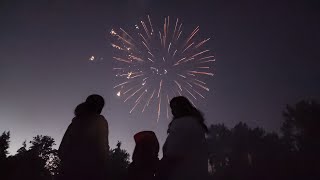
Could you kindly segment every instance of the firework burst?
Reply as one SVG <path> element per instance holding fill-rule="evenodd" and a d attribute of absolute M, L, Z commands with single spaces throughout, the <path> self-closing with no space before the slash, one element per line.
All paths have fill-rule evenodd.
<path fill-rule="evenodd" d="M 199 26 L 194 29 L 189 35 L 183 32 L 183 26 L 178 17 L 172 24 L 169 16 L 165 18 L 163 25 L 159 28 L 154 27 L 149 14 L 146 19 L 139 22 L 133 29 L 128 32 L 121 28 L 116 30 L 112 29 L 110 32 L 113 40 L 111 44 L 116 54 L 113 58 L 116 62 L 116 66 L 113 68 L 116 72 L 116 76 L 121 82 L 114 87 L 117 96 L 123 97 L 124 101 L 133 103 L 130 113 L 136 110 L 143 112 L 152 104 L 156 107 L 157 121 L 159 120 L 162 111 L 166 111 L 166 117 L 169 118 L 169 99 L 178 95 L 184 95 L 195 105 L 195 100 L 205 99 L 204 92 L 209 91 L 205 81 L 205 76 L 214 76 L 210 69 L 215 57 L 211 55 L 209 49 L 204 48 L 206 44 L 211 38 L 200 39 L 196 37 L 199 31 Z"/>

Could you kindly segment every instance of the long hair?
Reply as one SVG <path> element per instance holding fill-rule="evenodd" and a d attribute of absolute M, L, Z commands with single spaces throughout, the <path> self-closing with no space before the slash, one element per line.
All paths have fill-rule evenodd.
<path fill-rule="evenodd" d="M 77 117 L 90 114 L 90 112 L 87 104 L 85 103 L 81 103 L 78 105 L 77 106 L 74 111 L 74 115 Z"/>
<path fill-rule="evenodd" d="M 191 116 L 196 118 L 198 121 L 198 122 L 207 134 L 208 130 L 208 129 L 205 123 L 204 122 L 205 120 L 203 114 L 198 109 L 194 107 L 186 97 L 182 96 L 177 96 L 179 97 L 174 97 L 170 102 L 170 106 L 172 110 L 173 118 L 173 119 L 169 125 L 169 129 L 171 125 L 171 124 L 175 119 L 187 116 Z"/>
<path fill-rule="evenodd" d="M 99 114 L 101 113 L 104 106 L 104 101 L 103 97 L 99 95 L 94 94 L 89 96 L 88 96 L 85 102 L 81 103 L 75 108 L 74 113 L 76 117 L 92 115 L 93 114 Z"/>

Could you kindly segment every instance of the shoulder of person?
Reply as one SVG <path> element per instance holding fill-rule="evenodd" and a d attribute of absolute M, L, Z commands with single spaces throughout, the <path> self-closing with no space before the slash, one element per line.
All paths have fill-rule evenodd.
<path fill-rule="evenodd" d="M 98 122 L 100 123 L 108 126 L 108 123 L 106 119 L 103 115 L 97 115 Z"/>
<path fill-rule="evenodd" d="M 171 130 L 180 129 L 188 129 L 192 128 L 192 129 L 198 126 L 198 123 L 196 118 L 191 116 L 184 116 L 186 117 L 181 117 L 174 120 L 173 121 L 171 126 L 170 127 Z"/>
<path fill-rule="evenodd" d="M 98 114 L 100 115 L 97 115 L 98 119 L 101 120 L 105 120 L 106 122 L 106 118 L 102 115 Z"/>
<path fill-rule="evenodd" d="M 172 123 L 174 126 L 179 125 L 192 125 L 197 124 L 197 118 L 195 117 L 189 116 L 185 116 L 183 117 L 182 117 L 175 119 Z"/>

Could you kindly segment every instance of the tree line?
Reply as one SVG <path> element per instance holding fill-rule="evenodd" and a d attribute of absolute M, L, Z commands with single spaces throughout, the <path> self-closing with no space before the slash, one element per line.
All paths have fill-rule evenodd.
<path fill-rule="evenodd" d="M 309 101 L 301 101 L 294 105 L 288 105 L 283 112 L 283 124 L 282 122 L 280 133 L 266 132 L 262 127 L 251 128 L 246 123 L 240 122 L 230 129 L 223 124 L 212 124 L 209 128 L 208 138 L 207 136 L 209 158 L 208 161 L 208 169 L 211 179 L 220 180 L 283 179 L 319 179 L 320 155 L 320 133 L 319 129 L 320 125 L 320 105 L 315 100 Z M 24 142 L 15 155 L 9 155 L 8 149 L 10 142 L 10 132 L 2 132 L 0 139 L 0 179 L 29 179 L 40 180 L 53 179 L 59 175 L 59 160 L 57 149 L 54 149 L 55 141 L 51 136 L 36 135 L 30 142 Z M 107 169 L 110 179 L 126 179 L 127 168 L 130 162 L 130 157 L 128 152 L 121 148 L 121 142 L 117 142 L 116 148 L 109 150 L 109 165 Z"/>

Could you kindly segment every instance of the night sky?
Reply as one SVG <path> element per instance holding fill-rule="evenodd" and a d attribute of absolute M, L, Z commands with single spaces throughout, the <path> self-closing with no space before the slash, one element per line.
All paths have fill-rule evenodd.
<path fill-rule="evenodd" d="M 10 153 L 14 154 L 24 140 L 30 141 L 33 136 L 39 134 L 52 136 L 58 145 L 72 119 L 75 106 L 85 100 L 88 95 L 95 93 L 102 95 L 106 101 L 106 106 L 102 114 L 108 119 L 110 146 L 114 147 L 118 140 L 122 141 L 123 147 L 131 153 L 134 147 L 133 135 L 140 130 L 154 130 L 162 144 L 164 142 L 169 121 L 164 116 L 157 122 L 154 114 L 150 112 L 142 114 L 138 112 L 129 113 L 132 106 L 124 103 L 117 95 L 113 88 L 118 82 L 112 70 L 114 61 L 108 32 L 114 27 L 131 27 L 148 14 L 159 20 L 169 15 L 180 18 L 190 30 L 199 24 L 202 37 L 212 37 L 208 45 L 216 57 L 216 61 L 213 66 L 214 77 L 208 81 L 210 92 L 206 94 L 206 100 L 200 102 L 198 108 L 204 112 L 207 124 L 223 123 L 230 127 L 241 121 L 248 123 L 251 127 L 260 126 L 269 131 L 279 131 L 282 120 L 282 112 L 286 104 L 293 104 L 300 100 L 311 98 L 320 99 L 320 25 L 319 20 L 320 10 L 318 1 L 278 0 L 271 1 L 249 0 L 202 0 L 194 1 L 144 0 L 86 1 L 72 0 L 68 1 L 58 0 L 34 0 L 26 1 L 2 0 L 0 7 L 0 132 L 11 130 Z M 88 61 L 91 56 L 97 57 L 96 61 Z"/>

